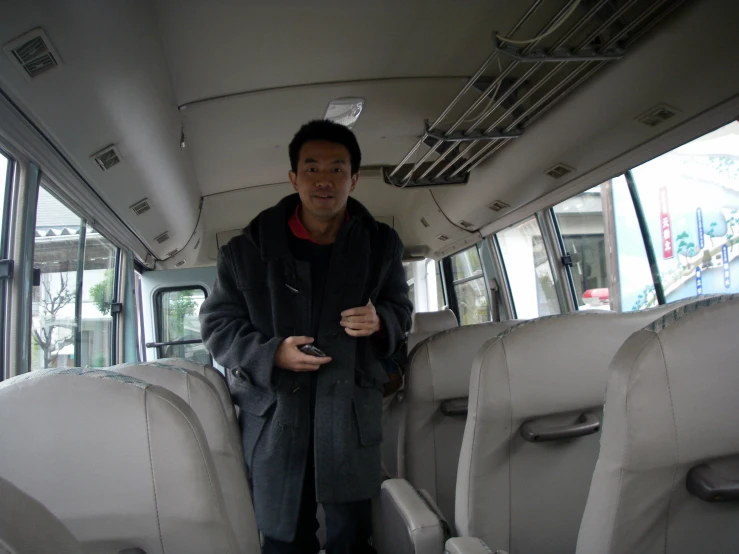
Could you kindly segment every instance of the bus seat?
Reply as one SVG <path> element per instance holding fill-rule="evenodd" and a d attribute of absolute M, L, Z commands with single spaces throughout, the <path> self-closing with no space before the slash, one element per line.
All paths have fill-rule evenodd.
<path fill-rule="evenodd" d="M 458 460 L 465 425 L 470 372 L 476 353 L 486 341 L 502 332 L 516 322 L 474 324 L 455 328 L 434 335 L 419 344 L 411 356 L 405 375 L 405 390 L 391 406 L 391 411 L 400 411 L 398 438 L 395 448 L 400 476 L 407 479 L 417 489 L 427 491 L 449 523 L 454 522 L 454 496 Z"/>
<path fill-rule="evenodd" d="M 214 386 L 224 408 L 227 419 L 235 434 L 237 443 L 241 444 L 241 436 L 234 406 L 225 376 L 217 369 L 213 366 L 209 364 L 203 364 L 180 358 L 162 358 L 156 360 L 156 363 L 168 365 L 172 365 L 196 372 L 204 377 Z"/>
<path fill-rule="evenodd" d="M 439 332 L 459 326 L 456 316 L 453 311 L 448 308 L 442 310 L 433 312 L 421 312 L 413 314 L 412 327 L 408 337 L 408 353 L 412 352 L 413 348 L 422 341 Z"/>
<path fill-rule="evenodd" d="M 631 334 L 659 316 L 674 310 L 677 303 L 649 310 L 625 313 L 587 311 L 530 320 L 513 327 L 484 345 L 473 366 L 470 382 L 469 410 L 460 457 L 456 489 L 456 527 L 460 535 L 483 539 L 490 547 L 516 552 L 547 552 L 553 554 L 570 554 L 575 550 L 578 531 L 599 449 L 600 428 L 609 364 L 618 349 Z M 687 304 L 695 300 L 689 299 L 678 304 Z"/>
<path fill-rule="evenodd" d="M 0 478 L 0 554 L 82 554 L 83 550 L 78 541 L 61 521 L 39 502 L 22 491 L 5 479 Z"/>
<path fill-rule="evenodd" d="M 177 395 L 190 405 L 200 421 L 212 455 L 226 508 L 241 552 L 259 552 L 259 543 L 248 480 L 240 440 L 234 433 L 235 424 L 230 423 L 227 419 L 219 396 L 214 386 L 202 374 L 171 363 L 146 362 L 124 364 L 111 367 L 111 371 L 139 379 L 148 383 L 162 387 Z"/>
<path fill-rule="evenodd" d="M 0 436 L 0 475 L 43 504 L 70 530 L 86 551 L 102 554 L 116 554 L 127 549 L 140 549 L 149 554 L 200 554 L 204 552 L 237 553 L 239 549 L 228 519 L 212 457 L 201 425 L 192 409 L 173 392 L 127 376 L 104 370 L 72 368 L 38 370 L 0 382 L 0 417 L 6 424 Z"/>
<path fill-rule="evenodd" d="M 604 422 L 600 453 L 595 469 L 577 543 L 577 554 L 616 554 L 638 552 L 644 554 L 685 554 L 697 552 L 735 552 L 739 543 L 739 408 L 739 377 L 736 323 L 739 310 L 739 295 L 710 299 L 679 308 L 631 336 L 614 357 L 607 387 Z"/>

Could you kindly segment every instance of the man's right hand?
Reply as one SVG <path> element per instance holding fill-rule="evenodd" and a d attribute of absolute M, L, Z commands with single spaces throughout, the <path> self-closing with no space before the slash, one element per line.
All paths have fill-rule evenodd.
<path fill-rule="evenodd" d="M 280 368 L 297 372 L 312 371 L 316 371 L 323 365 L 332 361 L 331 357 L 317 357 L 306 354 L 300 351 L 299 347 L 304 345 L 313 343 L 314 339 L 310 337 L 298 336 L 294 336 L 286 339 L 281 343 L 276 353 L 275 360 L 275 365 Z"/>

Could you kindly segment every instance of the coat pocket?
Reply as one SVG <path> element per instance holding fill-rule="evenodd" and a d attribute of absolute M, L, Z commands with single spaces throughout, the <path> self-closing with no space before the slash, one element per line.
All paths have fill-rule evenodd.
<path fill-rule="evenodd" d="M 383 397 L 382 392 L 373 384 L 369 386 L 364 386 L 359 380 L 357 385 L 354 389 L 353 405 L 358 427 L 361 446 L 375 446 L 381 444 L 383 436 L 382 423 L 382 401 Z"/>
<path fill-rule="evenodd" d="M 245 460 L 251 471 L 254 451 L 267 422 L 271 415 L 271 409 L 277 400 L 275 395 L 255 387 L 242 377 L 232 382 L 232 396 L 235 404 L 239 406 L 239 419 L 242 435 L 242 443 Z"/>

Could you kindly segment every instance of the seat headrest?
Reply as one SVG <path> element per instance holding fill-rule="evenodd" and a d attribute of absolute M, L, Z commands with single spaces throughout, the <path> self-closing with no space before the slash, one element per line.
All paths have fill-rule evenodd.
<path fill-rule="evenodd" d="M 458 323 L 455 314 L 450 309 L 446 308 L 437 312 L 423 312 L 414 314 L 412 329 L 408 338 L 408 351 L 410 352 L 421 342 L 439 332 L 458 327 Z"/>
<path fill-rule="evenodd" d="M 431 334 L 453 328 L 458 326 L 457 318 L 452 310 L 446 308 L 442 310 L 434 312 L 421 312 L 413 314 L 413 321 L 411 333 L 427 333 Z"/>
<path fill-rule="evenodd" d="M 215 388 L 220 398 L 228 418 L 230 422 L 236 423 L 231 396 L 227 386 L 225 376 L 217 369 L 211 365 L 198 363 L 188 360 L 177 358 L 160 358 L 155 363 L 178 367 L 193 371 L 207 379 Z"/>
<path fill-rule="evenodd" d="M 512 326 L 484 346 L 481 352 L 489 363 L 497 359 L 491 349 L 497 344 L 505 349 L 505 372 L 495 363 L 484 364 L 483 372 L 493 372 L 499 378 L 510 379 L 516 402 L 518 417 L 533 417 L 602 405 L 608 374 L 607 370 L 609 362 L 630 335 L 656 319 L 698 301 L 695 297 L 643 311 L 620 313 L 600 311 L 584 311 L 529 320 Z"/>
<path fill-rule="evenodd" d="M 513 320 L 504 322 L 491 322 L 452 328 L 439 332 L 419 343 L 410 359 L 407 375 L 406 389 L 410 391 L 413 397 L 434 403 L 457 398 L 467 398 L 469 391 L 469 376 L 473 362 L 481 346 L 494 337 L 520 322 Z"/>

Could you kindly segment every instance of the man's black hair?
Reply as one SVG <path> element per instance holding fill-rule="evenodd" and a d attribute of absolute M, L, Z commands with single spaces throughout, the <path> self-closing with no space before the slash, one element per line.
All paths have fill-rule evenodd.
<path fill-rule="evenodd" d="M 353 132 L 345 126 L 329 120 L 313 120 L 303 125 L 295 135 L 292 140 L 289 146 L 289 154 L 292 171 L 296 173 L 301 149 L 304 144 L 310 141 L 324 141 L 341 144 L 346 147 L 350 155 L 351 171 L 352 175 L 358 173 L 361 163 L 361 151 L 356 138 Z"/>

